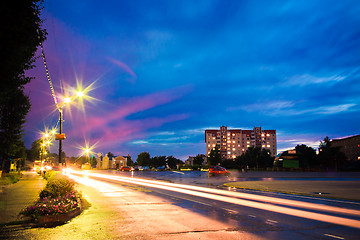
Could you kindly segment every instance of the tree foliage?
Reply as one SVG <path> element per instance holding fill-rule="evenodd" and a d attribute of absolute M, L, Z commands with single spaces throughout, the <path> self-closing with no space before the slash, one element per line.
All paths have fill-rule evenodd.
<path fill-rule="evenodd" d="M 297 155 L 298 155 L 299 159 L 299 166 L 303 168 L 314 168 L 319 166 L 319 164 L 318 159 L 316 154 L 316 150 L 304 144 L 300 144 L 302 145 L 298 145 L 295 147 Z"/>
<path fill-rule="evenodd" d="M 220 149 L 218 145 L 216 145 L 215 148 L 213 148 L 210 152 L 208 159 L 209 166 L 210 165 L 219 165 L 217 164 L 221 163 L 221 158 Z"/>
<path fill-rule="evenodd" d="M 134 163 L 130 155 L 128 153 L 127 160 L 127 166 L 134 166 Z"/>
<path fill-rule="evenodd" d="M 167 160 L 166 156 L 155 156 L 150 159 L 150 164 L 148 165 L 155 168 L 159 167 L 162 167 L 166 165 L 166 160 Z"/>
<path fill-rule="evenodd" d="M 194 166 L 195 165 L 199 165 L 200 167 L 202 166 L 204 161 L 203 156 L 204 155 L 199 154 L 196 156 L 195 157 L 193 161 Z"/>
<path fill-rule="evenodd" d="M 150 154 L 147 152 L 143 152 L 139 154 L 136 161 L 139 166 L 149 166 L 150 162 Z"/>
<path fill-rule="evenodd" d="M 251 147 L 242 155 L 237 157 L 235 161 L 236 161 L 236 165 L 241 169 L 242 168 L 246 169 L 247 168 L 257 168 L 255 169 L 271 167 L 273 166 L 273 157 L 271 157 L 270 152 L 270 151 L 266 149 L 262 149 L 259 147 Z"/>
<path fill-rule="evenodd" d="M 1 39 L 0 50 L 3 60 L 0 65 L 0 159 L 3 163 L 3 172 L 9 172 L 8 164 L 4 164 L 11 158 L 18 157 L 18 146 L 21 145 L 23 129 L 23 125 L 27 114 L 30 109 L 30 98 L 24 94 L 24 85 L 30 82 L 32 78 L 25 75 L 25 71 L 34 67 L 35 55 L 37 48 L 45 39 L 46 31 L 41 29 L 40 8 L 39 1 L 35 0 L 31 1 L 19 1 L 15 4 L 11 1 L 3 1 L 1 5 L 2 12 L 0 25 Z"/>
<path fill-rule="evenodd" d="M 172 156 L 168 156 L 167 159 L 167 163 L 169 167 L 169 168 L 174 169 L 176 169 L 179 163 L 180 164 L 182 161 Z"/>

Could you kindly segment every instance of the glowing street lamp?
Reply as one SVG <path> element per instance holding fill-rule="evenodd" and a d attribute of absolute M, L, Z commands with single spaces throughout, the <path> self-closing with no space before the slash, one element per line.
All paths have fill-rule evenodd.
<path fill-rule="evenodd" d="M 84 96 L 84 94 L 82 91 L 78 91 L 75 97 L 73 96 L 68 96 L 64 98 L 63 102 L 59 103 L 57 106 L 58 109 L 60 114 L 59 121 L 60 122 L 59 127 L 59 134 L 56 134 L 56 140 L 59 140 L 59 163 L 61 166 L 62 162 L 62 140 L 65 140 L 65 134 L 62 133 L 63 114 L 63 107 L 67 104 L 71 103 L 73 98 L 78 97 L 80 98 Z M 64 162 L 66 166 L 66 162 L 64 160 Z"/>

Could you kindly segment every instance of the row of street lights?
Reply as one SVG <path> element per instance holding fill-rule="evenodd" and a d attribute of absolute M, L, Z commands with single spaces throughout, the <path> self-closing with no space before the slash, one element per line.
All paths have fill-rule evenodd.
<path fill-rule="evenodd" d="M 59 152 L 58 159 L 59 165 L 65 165 L 66 167 L 66 163 L 65 159 L 63 162 L 62 151 L 62 142 L 66 137 L 64 132 L 63 134 L 63 109 L 65 106 L 70 104 L 74 99 L 79 98 L 83 98 L 85 95 L 84 91 L 79 90 L 81 91 L 77 91 L 74 95 L 65 97 L 62 102 L 56 104 L 56 106 L 59 112 L 59 131 L 58 135 L 56 132 L 56 128 L 50 131 L 46 130 L 42 137 L 40 144 L 41 150 L 40 148 L 41 156 L 41 163 L 43 166 L 43 160 L 46 153 L 45 154 L 46 148 L 46 146 L 50 146 L 51 142 L 50 139 L 54 136 L 55 136 L 55 140 L 59 140 Z M 91 150 L 91 149 L 87 147 L 83 149 L 83 154 L 89 154 Z"/>

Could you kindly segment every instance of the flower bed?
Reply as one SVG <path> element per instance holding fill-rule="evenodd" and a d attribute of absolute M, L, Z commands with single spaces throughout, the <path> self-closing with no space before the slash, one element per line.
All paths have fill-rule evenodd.
<path fill-rule="evenodd" d="M 74 188 L 74 182 L 65 176 L 61 174 L 55 174 L 47 179 L 48 182 L 44 190 L 40 191 L 39 198 L 33 205 L 27 207 L 20 212 L 21 215 L 27 216 L 41 225 L 51 226 L 61 224 L 80 214 L 81 210 L 81 204 L 80 195 Z"/>

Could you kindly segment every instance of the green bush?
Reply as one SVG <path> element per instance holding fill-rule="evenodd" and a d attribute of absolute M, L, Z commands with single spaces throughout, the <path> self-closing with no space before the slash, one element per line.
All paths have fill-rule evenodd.
<path fill-rule="evenodd" d="M 50 178 L 49 178 L 45 188 L 45 190 L 49 191 L 53 196 L 63 196 L 70 192 L 71 192 L 75 191 L 74 187 L 75 183 L 74 181 L 65 176 L 61 174 L 55 174 Z"/>
<path fill-rule="evenodd" d="M 58 174 L 62 174 L 61 173 L 54 171 L 49 171 L 45 172 L 45 173 L 43 177 L 44 179 L 48 181 L 48 180 Z"/>
<path fill-rule="evenodd" d="M 40 192 L 39 197 L 40 199 L 47 198 L 51 198 L 55 197 L 53 193 L 46 189 L 44 189 Z"/>
<path fill-rule="evenodd" d="M 10 172 L 12 173 L 8 173 L 1 177 L 3 181 L 1 181 L 5 184 L 12 184 L 18 182 L 22 176 L 22 174 L 17 172 Z"/>

